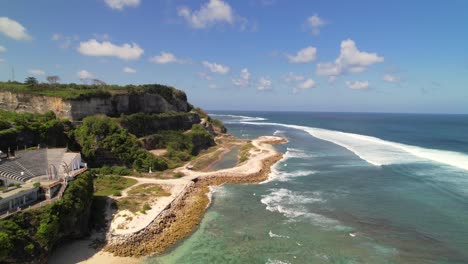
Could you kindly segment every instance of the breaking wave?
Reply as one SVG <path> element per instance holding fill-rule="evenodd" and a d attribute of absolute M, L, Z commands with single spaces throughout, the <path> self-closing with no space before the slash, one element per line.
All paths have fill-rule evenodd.
<path fill-rule="evenodd" d="M 323 140 L 328 141 L 343 147 L 349 150 L 367 162 L 377 166 L 404 163 L 408 163 L 430 161 L 440 163 L 459 168 L 464 170 L 468 170 L 468 155 L 462 153 L 450 151 L 424 148 L 384 140 L 375 137 L 357 134 L 304 126 L 292 125 L 277 123 L 249 122 L 240 122 L 242 123 L 256 125 L 264 125 L 281 126 L 305 131 L 312 136 Z"/>

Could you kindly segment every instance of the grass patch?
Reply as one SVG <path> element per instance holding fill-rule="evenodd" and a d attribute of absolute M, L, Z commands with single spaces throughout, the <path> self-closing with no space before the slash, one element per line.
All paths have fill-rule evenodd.
<path fill-rule="evenodd" d="M 193 166 L 193 170 L 195 170 L 199 171 L 205 169 L 211 164 L 218 159 L 219 155 L 221 155 L 223 151 L 222 149 L 217 149 L 217 150 L 210 153 L 208 153 L 200 157 L 190 164 Z"/>
<path fill-rule="evenodd" d="M 164 190 L 160 185 L 154 184 L 143 184 L 135 187 L 128 191 L 128 197 L 123 198 L 118 200 L 117 203 L 118 210 L 128 210 L 134 213 L 139 212 L 144 213 L 151 209 L 149 203 L 150 203 L 159 197 L 168 196 L 171 194 Z"/>
<path fill-rule="evenodd" d="M 185 176 L 184 173 L 180 172 L 176 172 L 178 173 L 174 173 L 173 177 L 176 178 L 181 178 Z"/>
<path fill-rule="evenodd" d="M 240 148 L 239 155 L 239 159 L 238 164 L 242 163 L 246 161 L 247 161 L 250 156 L 250 151 L 254 146 L 250 143 L 248 143 L 244 145 Z"/>
<path fill-rule="evenodd" d="M 137 183 L 135 179 L 124 178 L 124 177 L 113 175 L 108 175 L 104 176 L 98 176 L 94 181 L 94 191 L 95 189 L 94 196 L 109 196 L 114 195 L 119 196 L 120 192 L 125 189 Z"/>

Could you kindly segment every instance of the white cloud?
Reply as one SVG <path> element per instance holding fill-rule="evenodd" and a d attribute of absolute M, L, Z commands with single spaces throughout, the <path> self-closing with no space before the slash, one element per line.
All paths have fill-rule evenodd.
<path fill-rule="evenodd" d="M 341 68 L 339 64 L 329 62 L 326 62 L 322 63 L 318 63 L 317 65 L 316 74 L 320 76 L 337 76 L 341 74 Z"/>
<path fill-rule="evenodd" d="M 347 84 L 348 88 L 361 90 L 370 88 L 369 87 L 369 82 L 367 81 L 346 81 L 346 86 Z"/>
<path fill-rule="evenodd" d="M 396 83 L 400 82 L 400 78 L 394 75 L 388 74 L 387 74 L 383 76 L 383 80 L 386 82 L 392 83 Z"/>
<path fill-rule="evenodd" d="M 230 68 L 226 66 L 220 64 L 207 62 L 208 61 L 203 61 L 202 64 L 212 72 L 215 73 L 225 74 L 229 72 Z"/>
<path fill-rule="evenodd" d="M 29 74 L 38 76 L 45 75 L 45 71 L 38 69 L 32 69 L 28 71 Z"/>
<path fill-rule="evenodd" d="M 131 7 L 136 7 L 140 4 L 140 0 L 105 0 L 105 2 L 109 7 L 113 9 L 120 10 L 120 11 L 124 9 L 124 7 L 128 6 Z"/>
<path fill-rule="evenodd" d="M 178 15 L 184 18 L 188 22 L 191 27 L 198 29 L 205 28 L 212 25 L 216 23 L 226 23 L 233 24 L 235 19 L 231 6 L 227 3 L 221 0 L 209 0 L 209 2 L 201 6 L 199 10 L 192 11 L 189 7 L 178 7 Z"/>
<path fill-rule="evenodd" d="M 121 70 L 125 73 L 135 73 L 137 72 L 136 69 L 129 67 L 125 67 Z"/>
<path fill-rule="evenodd" d="M 213 79 L 213 77 L 203 72 L 199 72 L 198 75 L 201 79 L 208 81 L 212 81 Z"/>
<path fill-rule="evenodd" d="M 315 87 L 316 83 L 315 81 L 309 78 L 303 82 L 299 83 L 299 85 L 295 88 L 293 89 L 293 93 L 297 93 L 301 90 L 305 90 L 310 89 Z"/>
<path fill-rule="evenodd" d="M 298 85 L 298 88 L 301 89 L 307 89 L 314 88 L 316 84 L 314 80 L 310 79 L 308 79 Z"/>
<path fill-rule="evenodd" d="M 272 82 L 269 78 L 261 77 L 259 80 L 258 87 L 257 85 L 257 90 L 262 91 L 267 91 L 272 89 Z"/>
<path fill-rule="evenodd" d="M 332 79 L 336 79 L 336 77 L 349 72 L 353 73 L 357 73 L 366 71 L 369 66 L 373 64 L 379 63 L 384 61 L 383 57 L 379 56 L 375 53 L 370 53 L 359 50 L 356 46 L 355 41 L 348 39 L 341 42 L 341 46 L 340 53 L 339 57 L 333 62 L 325 62 L 317 64 L 316 74 L 320 76 L 324 76 L 333 77 Z"/>
<path fill-rule="evenodd" d="M 288 59 L 290 63 L 305 63 L 314 61 L 316 58 L 316 54 L 317 50 L 315 47 L 309 46 L 298 51 L 295 56 L 291 55 L 287 55 Z"/>
<path fill-rule="evenodd" d="M 250 78 L 250 73 L 247 68 L 245 68 L 241 70 L 240 74 L 240 78 L 238 79 L 233 79 L 232 81 L 234 85 L 241 87 L 245 87 L 249 86 Z"/>
<path fill-rule="evenodd" d="M 94 75 L 86 70 L 80 70 L 77 74 L 78 78 L 81 79 L 90 79 L 94 77 Z"/>
<path fill-rule="evenodd" d="M 145 51 L 135 43 L 129 44 L 124 44 L 120 46 L 114 44 L 108 41 L 99 42 L 95 39 L 91 39 L 85 42 L 80 42 L 78 50 L 81 54 L 91 56 L 110 56 L 117 57 L 124 60 L 134 60 L 140 58 Z"/>
<path fill-rule="evenodd" d="M 0 63 L 6 62 L 5 61 L 5 60 L 1 58 L 0 59 Z"/>
<path fill-rule="evenodd" d="M 292 72 L 289 72 L 288 75 L 287 75 L 283 78 L 285 82 L 287 82 L 288 83 L 301 81 L 305 79 L 305 77 L 301 75 L 298 75 Z"/>
<path fill-rule="evenodd" d="M 173 53 L 167 52 L 162 51 L 160 55 L 155 56 L 151 58 L 150 59 L 151 62 L 159 64 L 178 63 L 184 63 L 184 60 L 178 59 Z"/>
<path fill-rule="evenodd" d="M 32 38 L 27 32 L 26 28 L 25 28 L 19 23 L 18 22 L 7 17 L 0 17 L 0 33 L 2 33 L 9 37 L 14 39 L 17 40 L 31 40 Z"/>
<path fill-rule="evenodd" d="M 208 87 L 210 89 L 216 89 L 219 87 L 215 84 L 209 84 Z"/>
<path fill-rule="evenodd" d="M 354 41 L 349 39 L 342 41 L 340 55 L 335 62 L 341 65 L 360 68 L 361 67 L 365 67 L 376 63 L 383 62 L 384 58 L 379 56 L 375 53 L 371 53 L 359 51 Z"/>
<path fill-rule="evenodd" d="M 325 21 L 316 14 L 315 14 L 312 16 L 308 17 L 307 22 L 307 26 L 312 30 L 312 34 L 314 35 L 318 35 L 320 32 L 320 28 L 324 26 L 326 23 Z"/>
<path fill-rule="evenodd" d="M 1 46 L 0 47 L 0 52 L 5 52 L 7 49 L 5 47 Z"/>

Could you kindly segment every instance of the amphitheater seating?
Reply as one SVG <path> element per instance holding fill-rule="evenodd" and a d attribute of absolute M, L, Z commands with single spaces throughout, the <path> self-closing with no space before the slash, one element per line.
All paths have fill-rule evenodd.
<path fill-rule="evenodd" d="M 37 149 L 39 150 L 20 151 L 15 153 L 16 158 L 14 159 L 0 161 L 0 177 L 17 181 L 24 182 L 32 178 L 40 176 L 47 175 L 48 166 L 51 164 L 55 166 L 58 173 L 60 171 L 61 163 L 66 149 Z M 20 175 L 22 171 L 24 175 Z"/>

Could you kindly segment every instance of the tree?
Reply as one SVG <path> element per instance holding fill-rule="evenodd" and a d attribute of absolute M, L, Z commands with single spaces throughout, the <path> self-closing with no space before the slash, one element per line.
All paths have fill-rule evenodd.
<path fill-rule="evenodd" d="M 56 76 L 47 76 L 46 80 L 47 78 L 47 80 L 50 84 L 54 84 L 58 83 L 58 82 L 60 79 L 60 77 L 55 75 Z"/>
<path fill-rule="evenodd" d="M 37 85 L 38 83 L 37 79 L 34 77 L 27 77 L 25 80 L 25 84 L 29 85 L 30 86 Z"/>

